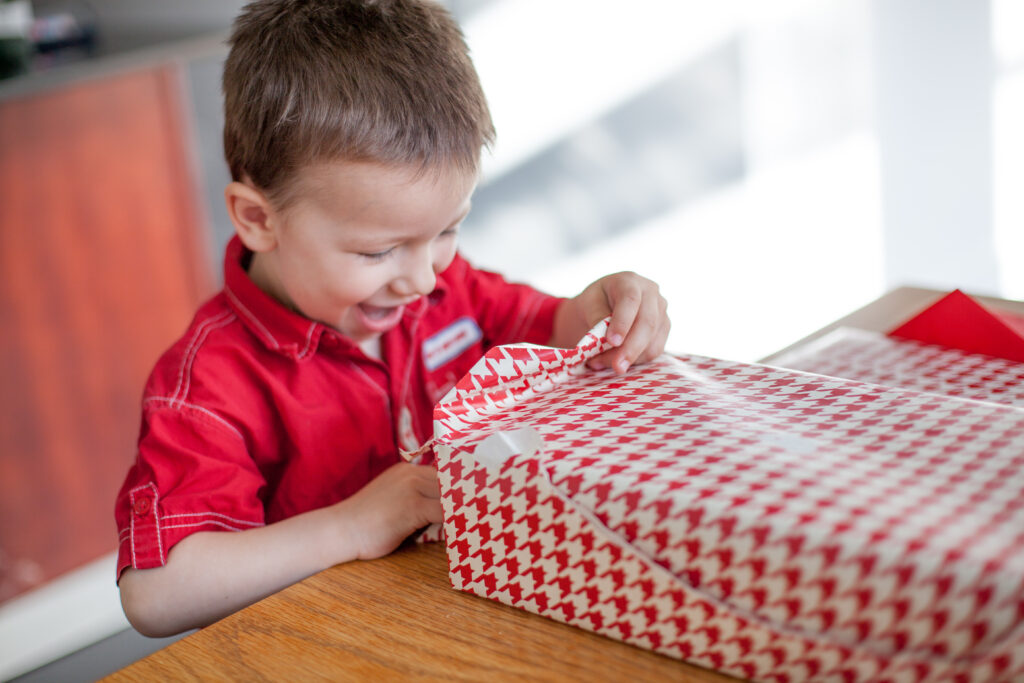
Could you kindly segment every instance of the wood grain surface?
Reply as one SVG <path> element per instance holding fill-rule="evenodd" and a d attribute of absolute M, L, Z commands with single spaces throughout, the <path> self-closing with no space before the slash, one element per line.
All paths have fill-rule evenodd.
<path fill-rule="evenodd" d="M 735 679 L 450 588 L 446 558 L 441 543 L 401 549 L 385 559 L 335 566 L 191 635 L 108 677 L 106 681 L 169 680 L 385 680 L 432 679 L 490 681 L 516 680 L 657 681 L 721 682 Z"/>

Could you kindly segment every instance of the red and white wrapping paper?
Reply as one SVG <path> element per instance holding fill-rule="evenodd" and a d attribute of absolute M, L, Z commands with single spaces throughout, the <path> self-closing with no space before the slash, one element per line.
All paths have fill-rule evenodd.
<path fill-rule="evenodd" d="M 1007 681 L 1024 678 L 1024 410 L 698 356 L 664 357 L 621 376 L 587 370 L 584 362 L 607 346 L 599 325 L 572 351 L 518 345 L 495 348 L 440 402 L 435 411 L 435 450 L 441 485 L 452 586 L 665 654 L 754 680 Z"/>
<path fill-rule="evenodd" d="M 906 339 L 899 339 L 873 332 L 850 328 L 840 328 L 772 360 L 773 365 L 820 374 L 977 400 L 997 402 L 1024 408 L 1024 363 Z"/>

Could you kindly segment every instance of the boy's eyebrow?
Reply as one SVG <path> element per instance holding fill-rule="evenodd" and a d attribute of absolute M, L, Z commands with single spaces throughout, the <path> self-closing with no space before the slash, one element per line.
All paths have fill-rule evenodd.
<path fill-rule="evenodd" d="M 399 231 L 394 233 L 360 236 L 365 238 L 365 240 L 358 240 L 359 244 L 364 248 L 369 249 L 405 239 L 407 235 L 403 232 Z M 439 232 L 443 232 L 451 229 L 465 219 L 470 212 L 473 203 L 468 202 L 464 210 L 459 213 L 460 214 Z"/>

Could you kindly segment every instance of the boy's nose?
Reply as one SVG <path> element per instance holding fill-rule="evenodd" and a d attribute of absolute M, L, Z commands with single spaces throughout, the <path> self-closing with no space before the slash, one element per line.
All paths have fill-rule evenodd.
<path fill-rule="evenodd" d="M 411 259 L 404 274 L 396 282 L 394 287 L 401 295 L 426 295 L 433 291 L 436 285 L 436 275 L 429 249 L 427 253 L 418 255 L 415 259 Z"/>

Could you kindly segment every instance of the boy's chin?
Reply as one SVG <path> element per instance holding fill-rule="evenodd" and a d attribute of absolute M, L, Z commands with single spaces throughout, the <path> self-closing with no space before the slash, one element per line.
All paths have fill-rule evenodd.
<path fill-rule="evenodd" d="M 382 333 L 372 332 L 361 330 L 354 330 L 350 327 L 336 327 L 334 329 L 350 342 L 368 352 L 373 349 L 379 348 L 379 343 Z"/>

